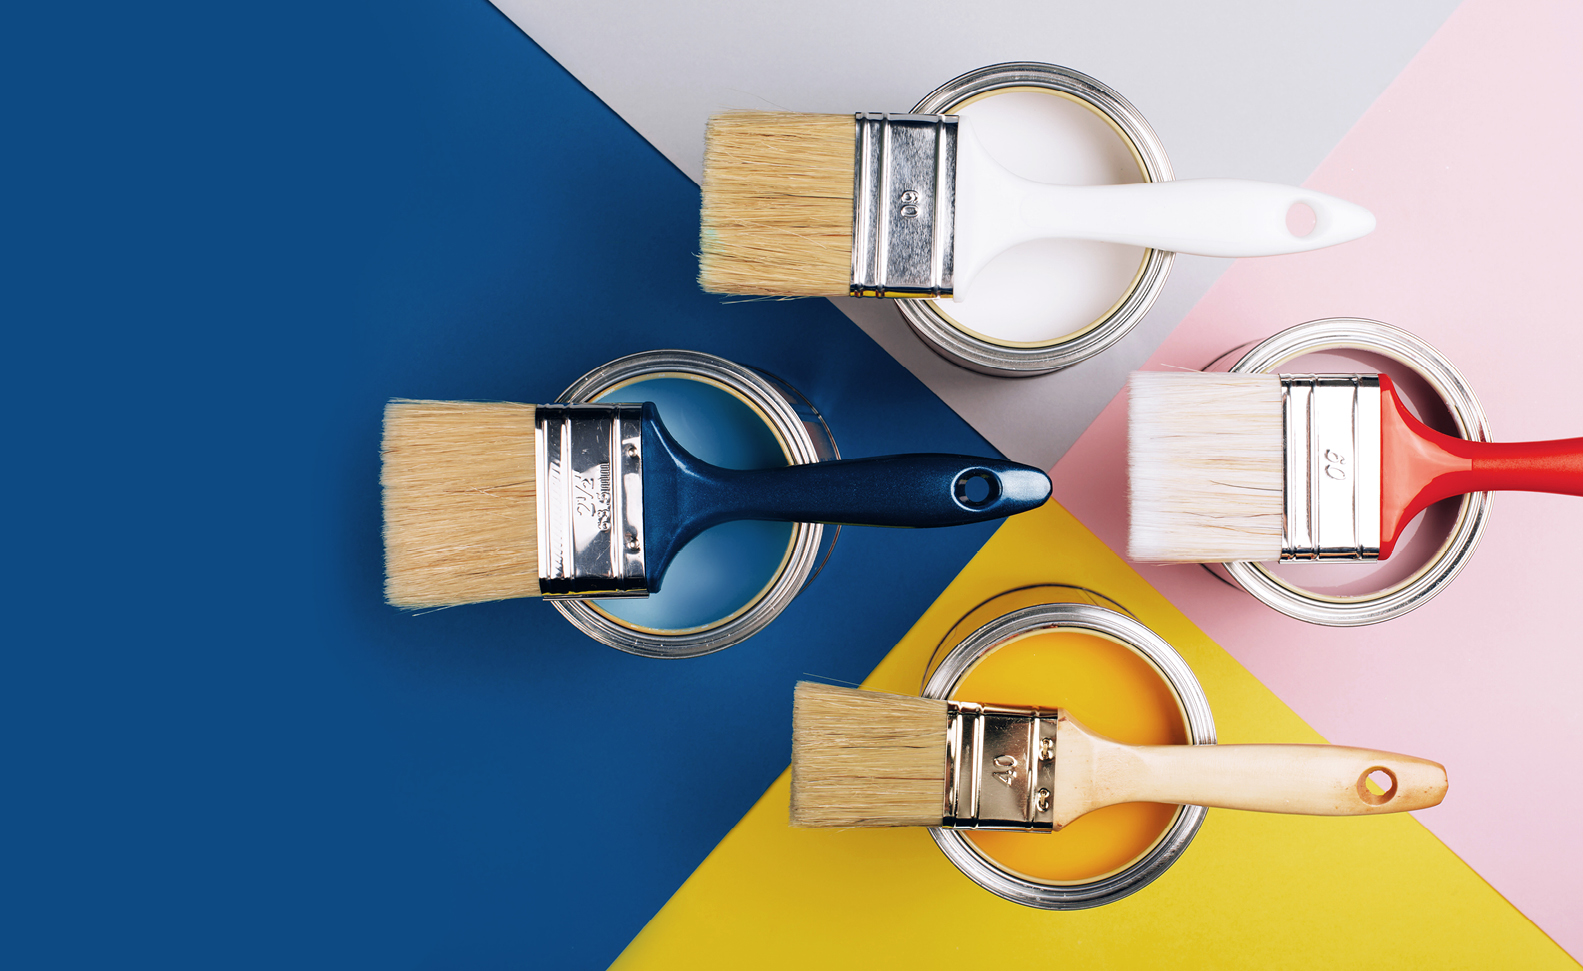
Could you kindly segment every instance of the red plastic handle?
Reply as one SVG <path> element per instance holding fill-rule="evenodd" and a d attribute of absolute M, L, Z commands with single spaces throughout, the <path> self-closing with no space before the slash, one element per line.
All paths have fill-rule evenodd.
<path fill-rule="evenodd" d="M 1381 375 L 1382 402 L 1381 449 L 1382 471 L 1382 560 L 1389 555 L 1402 529 L 1421 510 L 1442 499 L 1478 491 L 1530 491 L 1583 496 L 1583 438 L 1523 443 L 1494 443 L 1469 441 L 1432 430 L 1409 413 L 1397 397 L 1389 377 Z"/>
<path fill-rule="evenodd" d="M 1463 491 L 1529 491 L 1576 495 L 1583 495 L 1583 438 L 1524 443 L 1467 443 L 1473 464 Z"/>

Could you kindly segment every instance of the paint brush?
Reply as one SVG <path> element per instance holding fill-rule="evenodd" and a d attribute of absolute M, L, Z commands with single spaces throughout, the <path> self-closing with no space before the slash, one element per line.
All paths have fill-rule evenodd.
<path fill-rule="evenodd" d="M 813 827 L 929 826 L 1053 832 L 1094 810 L 1121 803 L 1150 802 L 1309 815 L 1364 815 L 1418 810 L 1439 804 L 1448 788 L 1444 767 L 1431 761 L 1374 750 L 1327 745 L 1126 745 L 1090 731 L 1063 709 L 1012 707 L 927 699 L 803 682 L 795 691 L 791 805 L 791 825 Z M 1367 784 L 1372 775 L 1385 780 L 1379 793 Z"/>
<path fill-rule="evenodd" d="M 858 113 L 854 116 L 745 111 L 717 115 L 708 122 L 701 222 L 700 284 L 707 291 L 729 294 L 785 296 L 963 297 L 975 277 L 994 257 L 1020 243 L 1051 238 L 1093 240 L 1216 257 L 1247 257 L 1302 252 L 1352 240 L 1373 231 L 1375 218 L 1360 206 L 1308 189 L 1267 183 L 1217 179 L 1097 186 L 1066 186 L 1026 181 L 999 164 L 981 145 L 968 119 L 955 116 Z M 1302 203 L 1317 217 L 1312 231 L 1300 237 L 1286 227 L 1289 210 Z"/>
<path fill-rule="evenodd" d="M 689 540 L 714 525 L 739 519 L 907 527 L 937 527 L 989 521 L 1041 506 L 1050 494 L 1050 481 L 1042 470 L 1002 460 L 938 454 L 916 454 L 811 463 L 775 469 L 731 470 L 704 463 L 686 451 L 665 428 L 653 403 L 525 405 L 516 403 L 395 400 L 385 408 L 382 476 L 388 601 L 401 607 L 432 607 L 517 597 L 639 597 L 658 590 L 672 558 Z"/>
<path fill-rule="evenodd" d="M 1290 560 L 1352 562 L 1387 559 L 1411 519 L 1435 501 L 1471 492 L 1509 490 L 1583 495 L 1583 438 L 1532 443 L 1471 442 L 1432 430 L 1406 409 L 1388 376 L 1372 374 L 1303 375 L 1162 372 L 1134 372 L 1129 404 L 1130 557 L 1147 561 L 1202 562 Z"/>

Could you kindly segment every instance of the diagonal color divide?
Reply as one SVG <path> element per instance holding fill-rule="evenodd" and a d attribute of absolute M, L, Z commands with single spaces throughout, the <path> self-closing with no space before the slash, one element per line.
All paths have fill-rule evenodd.
<path fill-rule="evenodd" d="M 1230 348 L 1307 319 L 1341 315 L 1372 316 L 1416 332 L 1457 364 L 1481 400 L 1497 440 L 1518 441 L 1583 436 L 1574 374 L 1583 346 L 1572 281 L 1582 263 L 1583 188 L 1570 173 L 1583 147 L 1583 8 L 1574 3 L 1469 0 L 1316 172 L 1313 187 L 1359 200 L 1377 211 L 1381 229 L 1361 243 L 1281 261 L 1245 261 L 1232 268 L 1151 359 L 1149 367 L 1199 367 Z M 1391 751 L 1436 751 L 1455 779 L 1450 799 L 1422 821 L 1492 885 L 1574 955 L 1583 953 L 1583 847 L 1575 816 L 1583 788 L 1576 766 L 1583 747 L 1583 639 L 1577 620 L 1577 550 L 1583 547 L 1583 498 L 1516 493 L 1496 497 L 1487 530 L 1469 566 L 1440 597 L 1406 617 L 1370 628 L 1337 630 L 1291 621 L 1193 567 L 1142 566 L 1143 575 L 1316 729 L 1340 743 L 1363 740 Z M 1115 550 L 1125 549 L 1125 402 L 1117 398 L 1054 469 L 1056 497 Z"/>
<path fill-rule="evenodd" d="M 1224 0 L 1187 4 L 1158 0 L 1118 4 L 1011 0 L 969 7 L 946 0 L 814 0 L 793 5 L 682 0 L 660 3 L 608 0 L 550 3 L 533 0 L 493 0 L 522 29 L 692 178 L 700 177 L 704 122 L 709 114 L 727 108 L 795 109 L 805 111 L 906 110 L 938 85 L 978 66 L 1012 60 L 1040 60 L 1074 67 L 1112 86 L 1135 104 L 1161 136 L 1178 178 L 1233 177 L 1298 184 L 1305 179 L 1453 10 L 1457 0 L 1423 0 L 1386 4 L 1347 0 L 1323 4 L 1249 4 Z M 1098 358 L 1053 376 L 1012 380 L 985 377 L 947 364 L 922 345 L 885 302 L 840 300 L 837 305 L 1008 457 L 1045 467 L 1054 463 L 1122 385 L 1125 374 L 1146 358 L 1228 265 L 1228 261 L 1179 256 L 1163 296 L 1136 331 Z"/>
<path fill-rule="evenodd" d="M 791 24 L 782 10 L 696 3 L 657 6 L 604 2 L 556 6 L 497 0 L 500 8 L 694 178 L 704 116 L 721 108 L 903 108 L 942 80 L 982 63 L 1023 57 L 1061 62 L 1096 75 L 1131 98 L 1161 133 L 1180 177 L 1223 175 L 1300 182 L 1336 147 L 1311 184 L 1375 208 L 1382 225 L 1375 238 L 1334 251 L 1239 264 L 1210 291 L 1226 264 L 1182 258 L 1150 320 L 1105 356 L 1053 377 L 1015 381 L 982 378 L 944 364 L 915 341 L 884 302 L 839 301 L 842 310 L 1006 453 L 1050 464 L 1084 436 L 1055 470 L 1058 497 L 1115 549 L 1124 541 L 1121 402 L 1110 401 L 1133 365 L 1197 366 L 1232 346 L 1311 317 L 1355 315 L 1386 319 L 1422 334 L 1460 365 L 1480 394 L 1499 438 L 1574 436 L 1577 410 L 1561 367 L 1581 350 L 1565 285 L 1583 254 L 1567 235 L 1583 215 L 1579 191 L 1566 174 L 1578 153 L 1580 12 L 1564 4 L 1468 2 L 1404 72 L 1403 68 L 1456 4 L 1328 5 L 1323 11 L 1150 3 L 1113 9 L 1010 2 L 913 44 L 897 24 L 950 22 L 951 5 L 932 3 L 801 6 Z M 1191 569 L 1150 569 L 1147 578 L 1313 725 L 1337 740 L 1440 755 L 1453 769 L 1453 797 L 1423 821 L 1516 905 L 1575 953 L 1583 944 L 1583 845 L 1566 811 L 1583 796 L 1583 784 L 1553 767 L 1574 764 L 1583 722 L 1566 689 L 1582 683 L 1567 552 L 1583 539 L 1573 499 L 1502 496 L 1475 562 L 1446 596 L 1410 617 L 1367 631 L 1331 631 L 1292 623 Z M 1424 850 L 1406 873 L 1460 891 L 1415 910 L 1385 896 L 1361 920 L 1392 914 L 1414 931 L 1355 960 L 1448 941 L 1447 963 L 1525 965 L 1547 950 L 1500 952 L 1512 913 L 1498 899 L 1462 886 L 1469 873 Z M 765 806 L 785 794 L 774 788 L 626 955 L 644 961 L 661 940 L 697 946 L 679 913 L 710 897 L 692 888 L 730 866 L 716 859 L 762 829 Z M 1198 902 L 1230 915 L 1258 912 L 1266 899 L 1221 888 Z M 878 887 L 854 878 L 857 922 L 893 912 Z M 1373 876 L 1395 849 L 1378 845 L 1356 868 Z M 1306 944 L 1303 921 L 1266 928 Z M 1317 883 L 1343 890 L 1323 855 Z M 1271 942 L 1256 935 L 1243 942 L 1256 955 Z M 1268 900 L 1302 899 L 1272 885 Z M 1026 563 L 1004 576 L 1026 583 Z"/>
<path fill-rule="evenodd" d="M 783 774 L 612 966 L 620 971 L 679 968 L 987 968 L 1047 966 L 1134 968 L 1451 967 L 1576 968 L 1564 953 L 1410 816 L 1319 818 L 1214 810 L 1180 860 L 1152 885 L 1114 904 L 1079 912 L 1044 912 L 1004 901 L 971 883 L 946 860 L 924 830 L 794 830 L 787 825 L 789 782 Z M 915 693 L 933 648 L 958 617 L 997 592 L 1036 582 L 1082 584 L 1115 598 L 1179 649 L 1204 684 L 1222 742 L 1321 742 L 1321 737 L 1054 502 L 1004 525 L 864 684 L 873 689 Z M 1451 772 L 1453 800 L 1461 781 Z"/>

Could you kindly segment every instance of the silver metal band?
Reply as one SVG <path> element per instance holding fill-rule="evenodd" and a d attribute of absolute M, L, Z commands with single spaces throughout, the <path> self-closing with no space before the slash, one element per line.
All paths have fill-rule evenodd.
<path fill-rule="evenodd" d="M 595 597 L 646 596 L 649 592 L 644 558 L 643 527 L 641 404 L 554 404 L 537 406 L 535 448 L 539 579 L 541 594 L 545 599 Z"/>
<path fill-rule="evenodd" d="M 1378 375 L 1281 375 L 1285 427 L 1285 514 L 1281 559 L 1317 561 L 1371 561 L 1379 559 L 1381 526 L 1380 383 Z"/>
<path fill-rule="evenodd" d="M 942 827 L 1047 832 L 1053 830 L 1052 792 L 1056 753 L 1056 713 L 1028 708 L 1010 708 L 952 701 L 948 703 L 947 744 L 947 784 L 942 816 Z"/>
<path fill-rule="evenodd" d="M 874 113 L 856 113 L 856 134 L 851 296 L 936 297 L 952 295 L 957 116 Z"/>

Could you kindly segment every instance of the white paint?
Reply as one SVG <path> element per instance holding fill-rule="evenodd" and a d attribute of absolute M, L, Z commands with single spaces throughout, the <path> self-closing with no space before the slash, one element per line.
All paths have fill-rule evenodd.
<path fill-rule="evenodd" d="M 1015 246 L 986 265 L 973 282 L 967 299 L 933 301 L 942 314 L 954 324 L 994 342 L 1050 344 L 1075 335 L 1096 325 L 1130 289 L 1147 252 L 1141 247 L 1077 240 L 1039 240 Z M 1123 138 L 1095 111 L 1054 93 L 1029 90 L 1011 90 L 984 96 L 954 112 L 971 121 L 976 137 L 994 159 L 1018 176 L 1035 181 L 1068 185 L 1098 185 L 1142 182 L 1144 176 Z"/>

